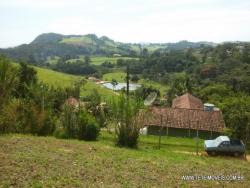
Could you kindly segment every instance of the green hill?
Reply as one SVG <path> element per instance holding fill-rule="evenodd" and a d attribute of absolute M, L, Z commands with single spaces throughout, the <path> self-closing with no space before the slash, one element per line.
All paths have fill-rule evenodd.
<path fill-rule="evenodd" d="M 0 54 L 4 54 L 12 58 L 17 59 L 22 59 L 35 64 L 44 64 L 49 56 L 57 56 L 61 57 L 69 55 L 71 56 L 88 55 L 94 55 L 113 56 L 113 54 L 119 54 L 123 56 L 137 56 L 141 54 L 143 48 L 147 48 L 149 53 L 161 49 L 179 49 L 194 48 L 198 48 L 202 45 L 209 46 L 214 45 L 214 43 L 202 42 L 196 42 L 182 41 L 175 43 L 127 43 L 117 42 L 105 36 L 99 37 L 94 34 L 80 35 L 65 35 L 53 33 L 46 33 L 40 35 L 33 40 L 30 44 L 25 44 L 12 48 L 4 49 L 0 49 Z"/>

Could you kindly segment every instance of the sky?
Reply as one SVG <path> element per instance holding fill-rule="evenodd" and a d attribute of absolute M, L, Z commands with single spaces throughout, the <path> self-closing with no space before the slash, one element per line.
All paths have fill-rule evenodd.
<path fill-rule="evenodd" d="M 187 40 L 195 42 L 200 41 L 211 41 L 215 42 L 232 41 L 250 41 L 250 0 L 122 0 L 22 0 L 0 0 L 0 21 L 1 25 L 0 32 L 0 47 L 3 48 L 16 46 L 25 43 L 29 43 L 40 34 L 52 32 L 63 34 L 95 34 L 100 37 L 105 35 L 116 41 L 137 43 L 140 42 L 155 42 L 159 43 L 172 42 L 177 42 L 181 40 Z"/>

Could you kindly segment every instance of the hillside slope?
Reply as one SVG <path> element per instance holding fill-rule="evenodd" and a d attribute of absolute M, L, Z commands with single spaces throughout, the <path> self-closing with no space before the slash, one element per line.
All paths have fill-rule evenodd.
<path fill-rule="evenodd" d="M 37 74 L 39 81 L 44 81 L 42 82 L 46 83 L 51 86 L 58 87 L 69 87 L 73 85 L 74 83 L 75 82 L 81 79 L 83 79 L 83 77 L 69 74 L 59 72 L 48 69 L 32 66 L 37 72 Z M 92 90 L 95 89 L 99 92 L 102 97 L 103 100 L 109 100 L 113 98 L 113 97 L 117 97 L 118 94 L 95 83 L 91 81 L 87 80 L 87 82 L 81 89 L 81 96 L 86 96 L 90 94 L 91 94 Z M 13 65 L 18 66 L 18 64 L 17 63 L 13 63 Z"/>

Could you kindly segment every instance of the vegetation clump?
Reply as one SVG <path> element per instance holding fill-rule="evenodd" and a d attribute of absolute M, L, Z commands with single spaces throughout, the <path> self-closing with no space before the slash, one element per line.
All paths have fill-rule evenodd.
<path fill-rule="evenodd" d="M 118 100 L 113 102 L 112 109 L 113 120 L 114 120 L 116 125 L 115 127 L 115 131 L 117 138 L 117 145 L 121 146 L 130 147 L 134 148 L 137 147 L 140 130 L 141 127 L 142 129 L 143 117 L 142 113 L 140 113 L 140 109 L 142 108 L 142 104 L 141 101 L 128 100 L 128 97 L 125 97 L 125 95 L 121 95 Z"/>

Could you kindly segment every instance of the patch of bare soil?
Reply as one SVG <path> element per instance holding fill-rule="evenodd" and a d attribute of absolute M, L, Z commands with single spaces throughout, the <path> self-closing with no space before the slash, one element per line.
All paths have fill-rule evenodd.
<path fill-rule="evenodd" d="M 246 158 L 247 161 L 250 162 L 250 155 L 247 155 Z"/>

